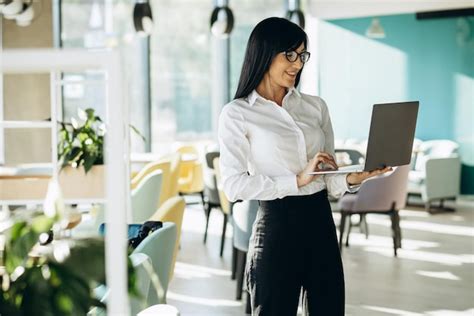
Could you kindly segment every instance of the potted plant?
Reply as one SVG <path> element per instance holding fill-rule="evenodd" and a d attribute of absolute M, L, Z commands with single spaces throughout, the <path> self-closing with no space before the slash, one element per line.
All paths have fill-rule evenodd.
<path fill-rule="evenodd" d="M 89 108 L 85 110 L 78 109 L 78 119 L 71 117 L 71 123 L 60 122 L 58 149 L 58 159 L 61 164 L 61 170 L 59 176 L 59 180 L 64 197 L 69 198 L 103 198 L 105 194 L 104 189 L 104 152 L 103 143 L 104 145 L 105 126 L 100 117 L 96 115 L 94 109 Z"/>
<path fill-rule="evenodd" d="M 105 284 L 104 239 L 59 239 L 52 242 L 52 231 L 56 234 L 63 224 L 58 215 L 51 217 L 37 213 L 24 218 L 16 218 L 13 224 L 7 229 L 0 232 L 0 315 L 22 316 L 27 315 L 85 315 L 94 306 L 106 308 L 93 294 L 93 289 L 99 284 Z M 141 296 L 136 291 L 134 270 L 129 259 L 129 294 Z"/>
<path fill-rule="evenodd" d="M 106 128 L 104 123 L 100 117 L 96 115 L 94 109 L 89 108 L 85 110 L 78 109 L 78 119 L 72 117 L 70 123 L 60 122 L 58 149 L 58 159 L 61 164 L 61 170 L 59 176 L 59 180 L 64 197 L 69 198 L 103 198 L 105 194 L 104 189 L 104 137 L 106 132 Z M 144 140 L 144 138 L 134 126 L 130 125 L 130 128 Z"/>

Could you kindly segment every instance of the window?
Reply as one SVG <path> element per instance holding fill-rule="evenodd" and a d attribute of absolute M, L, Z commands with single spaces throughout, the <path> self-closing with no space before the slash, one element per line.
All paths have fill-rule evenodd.
<path fill-rule="evenodd" d="M 137 36 L 134 29 L 132 15 L 134 3 L 128 0 L 98 1 L 61 0 L 61 43 L 63 48 L 89 48 L 93 49 L 111 47 L 118 47 L 122 53 L 125 84 L 127 91 L 131 123 L 147 138 L 147 142 L 151 142 L 149 132 L 149 96 L 148 39 Z M 100 72 L 91 71 L 78 73 L 66 73 L 62 75 L 65 82 L 71 82 L 64 85 L 62 91 L 63 117 L 67 122 L 72 116 L 77 117 L 77 108 L 94 108 L 99 116 L 105 118 L 104 100 L 105 102 L 104 77 Z M 131 132 L 131 139 L 132 151 L 141 151 L 148 150 L 143 140 Z"/>
<path fill-rule="evenodd" d="M 212 8 L 212 1 L 172 0 L 174 1 L 156 1 L 152 3 L 152 7 L 155 27 L 150 43 L 152 118 L 153 150 L 160 152 L 174 141 L 179 140 L 186 141 L 211 137 L 211 50 L 209 26 L 209 19 Z"/>
<path fill-rule="evenodd" d="M 261 1 L 242 0 L 238 1 L 232 1 L 231 4 L 236 22 L 232 33 L 231 44 L 231 64 L 230 97 L 233 98 L 238 84 L 247 42 L 251 32 L 258 22 L 266 18 L 274 16 L 283 17 L 285 12 L 284 5 L 284 1 L 280 0 L 267 0 Z"/>

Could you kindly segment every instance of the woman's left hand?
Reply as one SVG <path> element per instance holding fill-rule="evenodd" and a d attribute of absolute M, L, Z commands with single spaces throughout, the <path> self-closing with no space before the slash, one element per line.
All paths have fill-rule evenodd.
<path fill-rule="evenodd" d="M 387 167 L 382 169 L 378 169 L 368 172 L 369 171 L 353 173 L 349 173 L 346 179 L 347 183 L 350 185 L 358 185 L 367 179 L 368 179 L 372 177 L 380 175 L 393 170 L 392 167 Z"/>

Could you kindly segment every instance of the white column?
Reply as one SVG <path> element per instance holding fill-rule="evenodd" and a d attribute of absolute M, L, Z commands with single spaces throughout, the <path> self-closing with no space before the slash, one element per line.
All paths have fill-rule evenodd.
<path fill-rule="evenodd" d="M 105 216 L 107 227 L 107 232 L 105 240 L 106 248 L 106 278 L 110 293 L 107 304 L 107 315 L 129 315 L 128 283 L 127 260 L 127 216 L 130 204 L 128 166 L 129 162 L 128 141 L 129 136 L 128 129 L 129 119 L 128 115 L 127 102 L 123 102 L 123 91 L 121 65 L 119 53 L 115 51 L 110 55 L 107 67 L 107 74 L 106 78 L 107 84 L 107 131 L 105 143 L 106 187 L 107 202 Z"/>
<path fill-rule="evenodd" d="M 310 60 L 305 64 L 304 69 L 302 73 L 300 84 L 300 90 L 304 93 L 312 95 L 319 95 L 319 55 L 320 57 L 319 48 L 319 19 L 311 15 L 307 14 L 305 16 L 306 20 L 306 24 L 305 31 L 307 33 L 309 42 L 308 50 L 311 54 Z"/>
<path fill-rule="evenodd" d="M 211 42 L 212 46 L 211 63 L 212 82 L 211 89 L 212 119 L 212 125 L 213 137 L 217 140 L 218 117 L 223 106 L 230 101 L 231 96 L 230 93 L 230 37 L 219 38 L 211 34 Z M 215 6 L 228 6 L 228 0 L 217 0 L 213 2 Z"/>

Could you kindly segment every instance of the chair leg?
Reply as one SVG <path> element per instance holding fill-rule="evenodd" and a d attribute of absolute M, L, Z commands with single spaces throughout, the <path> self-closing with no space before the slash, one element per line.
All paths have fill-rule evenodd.
<path fill-rule="evenodd" d="M 251 297 L 249 292 L 247 290 L 246 292 L 246 306 L 245 313 L 249 315 L 251 314 Z"/>
<path fill-rule="evenodd" d="M 366 239 L 368 239 L 369 235 L 368 225 L 367 223 L 366 214 L 361 214 L 363 222 L 365 235 Z"/>
<path fill-rule="evenodd" d="M 349 213 L 348 219 L 349 223 L 348 230 L 346 236 L 346 247 L 349 247 L 349 238 L 351 231 L 352 227 L 352 223 L 351 216 Z"/>
<path fill-rule="evenodd" d="M 397 239 L 397 248 L 402 248 L 402 236 L 400 224 L 400 216 L 398 211 L 396 211 L 395 214 L 396 223 Z"/>
<path fill-rule="evenodd" d="M 425 204 L 425 210 L 430 213 L 431 213 L 431 205 L 430 201 L 427 201 Z"/>
<path fill-rule="evenodd" d="M 342 254 L 343 244 L 343 239 L 345 227 L 347 214 L 342 210 L 341 211 L 340 229 L 339 244 L 340 251 Z"/>
<path fill-rule="evenodd" d="M 208 203 L 206 203 L 205 211 L 206 223 L 204 235 L 204 241 L 203 239 L 204 244 L 205 244 L 207 240 L 207 236 L 209 223 L 210 215 L 212 208 L 210 204 Z"/>
<path fill-rule="evenodd" d="M 199 194 L 201 198 L 201 202 L 204 209 L 205 207 L 205 203 L 206 205 L 205 201 L 204 192 L 202 191 L 200 191 Z"/>
<path fill-rule="evenodd" d="M 236 278 L 237 265 L 238 253 L 238 249 L 234 247 L 232 247 L 232 259 L 231 276 L 231 280 L 235 280 Z"/>
<path fill-rule="evenodd" d="M 237 277 L 236 300 L 240 300 L 242 299 L 243 285 L 245 270 L 246 261 L 247 253 L 239 250 L 237 250 L 238 254 L 237 265 Z"/>
<path fill-rule="evenodd" d="M 394 211 L 390 214 L 391 220 L 392 236 L 393 242 L 394 256 L 397 257 L 398 240 L 398 236 L 396 220 L 396 211 Z"/>
<path fill-rule="evenodd" d="M 220 253 L 220 257 L 224 256 L 223 255 L 224 246 L 225 242 L 226 229 L 228 220 L 228 216 L 229 215 L 225 214 L 224 215 L 223 229 L 221 238 Z"/>

